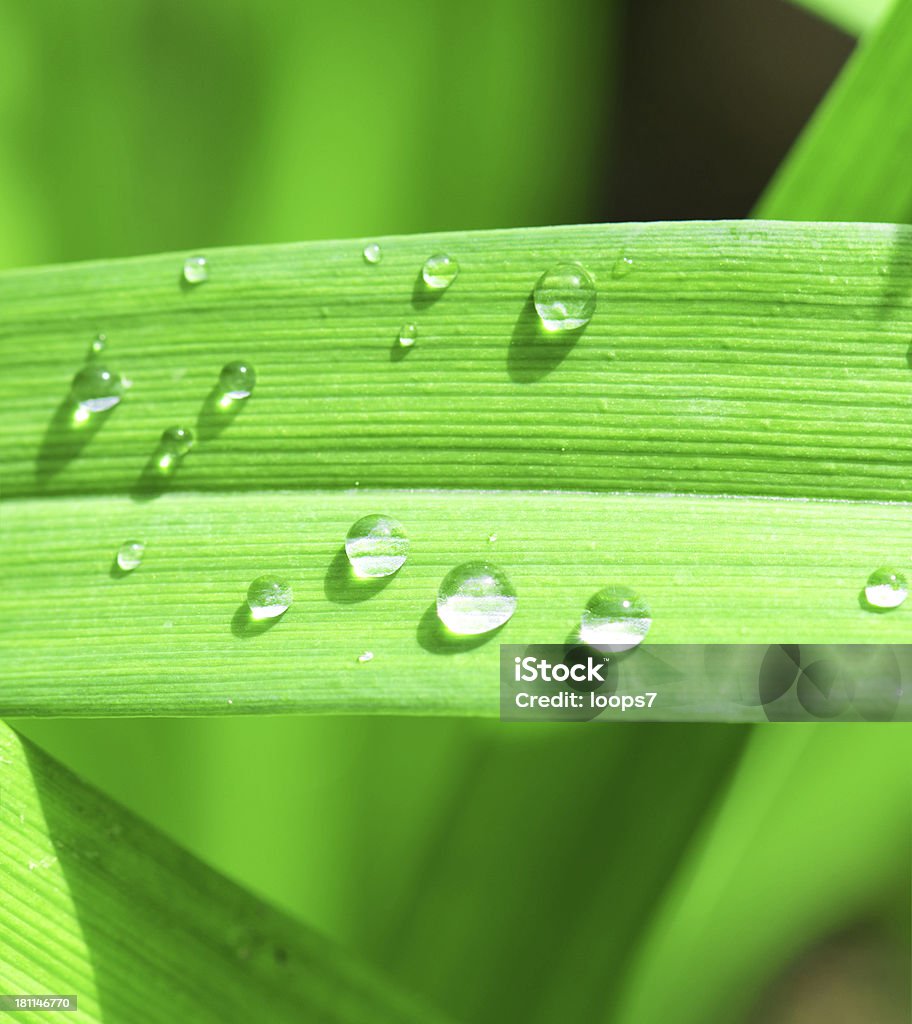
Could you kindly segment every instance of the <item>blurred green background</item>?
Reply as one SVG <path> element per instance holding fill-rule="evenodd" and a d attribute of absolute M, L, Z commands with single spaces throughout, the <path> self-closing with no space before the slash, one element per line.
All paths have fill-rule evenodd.
<path fill-rule="evenodd" d="M 351 719 L 34 721 L 17 725 L 58 757 L 219 868 L 354 948 L 461 1020 L 486 1021 L 864 1022 L 906 1020 L 909 935 L 909 731 L 895 727 L 502 726 L 494 721 Z M 246 243 L 601 220 L 745 216 L 854 45 L 848 36 L 781 0 L 662 2 L 420 3 L 326 5 L 285 0 L 81 0 L 0 1 L 0 267 Z"/>

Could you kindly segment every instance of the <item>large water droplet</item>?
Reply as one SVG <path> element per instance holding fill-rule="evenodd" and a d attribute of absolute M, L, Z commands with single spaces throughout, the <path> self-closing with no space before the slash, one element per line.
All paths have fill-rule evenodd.
<path fill-rule="evenodd" d="M 224 397 L 230 400 L 239 400 L 247 398 L 252 392 L 256 383 L 256 374 L 254 368 L 246 363 L 238 361 L 229 363 L 222 368 L 219 378 L 219 385 Z"/>
<path fill-rule="evenodd" d="M 91 363 L 84 367 L 74 376 L 71 388 L 72 397 L 79 407 L 89 413 L 94 413 L 108 410 L 120 402 L 123 394 L 124 384 L 120 375 L 99 364 Z"/>
<path fill-rule="evenodd" d="M 868 579 L 865 589 L 865 599 L 872 608 L 883 610 L 895 608 L 902 604 L 908 596 L 908 584 L 905 575 L 901 572 L 890 567 L 881 567 L 873 572 Z"/>
<path fill-rule="evenodd" d="M 437 254 L 427 259 L 422 269 L 422 276 L 425 283 L 431 289 L 440 290 L 448 288 L 455 280 L 459 272 L 458 262 L 451 256 L 444 254 Z"/>
<path fill-rule="evenodd" d="M 380 262 L 382 258 L 382 251 L 380 245 L 376 243 L 370 243 L 363 250 L 363 257 L 366 262 L 370 264 L 376 264 Z"/>
<path fill-rule="evenodd" d="M 402 524 L 392 517 L 376 514 L 362 517 L 352 525 L 346 537 L 345 550 L 353 571 L 360 578 L 379 578 L 391 575 L 400 569 L 407 559 L 410 542 Z"/>
<path fill-rule="evenodd" d="M 488 632 L 506 623 L 514 614 L 517 603 L 517 595 L 505 572 L 491 563 L 483 561 L 474 561 L 457 566 L 448 573 L 440 585 L 437 597 L 437 614 L 446 628 L 456 635 L 474 635 Z"/>
<path fill-rule="evenodd" d="M 417 338 L 417 326 L 413 323 L 406 323 L 400 328 L 399 337 L 399 345 L 406 348 L 413 346 Z"/>
<path fill-rule="evenodd" d="M 145 546 L 143 542 L 132 540 L 124 543 L 118 550 L 116 557 L 117 564 L 120 569 L 125 572 L 130 572 L 134 570 L 141 564 L 144 554 Z"/>
<path fill-rule="evenodd" d="M 208 268 L 206 256 L 196 255 L 187 258 L 184 263 L 183 270 L 183 275 L 186 282 L 193 285 L 199 284 L 208 280 Z"/>
<path fill-rule="evenodd" d="M 188 453 L 195 443 L 195 436 L 191 429 L 180 426 L 173 426 L 165 430 L 162 434 L 156 456 L 156 460 L 160 469 L 164 471 L 169 471 Z"/>
<path fill-rule="evenodd" d="M 562 263 L 554 266 L 544 273 L 536 284 L 533 295 L 536 310 L 546 330 L 552 332 L 576 330 L 588 324 L 595 310 L 597 293 L 594 281 L 590 274 L 578 263 Z"/>
<path fill-rule="evenodd" d="M 630 588 L 623 586 L 608 586 L 591 597 L 582 615 L 579 634 L 581 642 L 602 651 L 619 652 L 627 650 L 640 644 L 650 629 L 652 622 L 651 612 L 648 603 Z"/>
<path fill-rule="evenodd" d="M 293 601 L 293 592 L 289 583 L 284 579 L 268 575 L 263 575 L 254 580 L 248 587 L 247 596 L 247 603 L 250 609 L 251 619 L 260 620 L 278 617 L 286 611 Z"/>

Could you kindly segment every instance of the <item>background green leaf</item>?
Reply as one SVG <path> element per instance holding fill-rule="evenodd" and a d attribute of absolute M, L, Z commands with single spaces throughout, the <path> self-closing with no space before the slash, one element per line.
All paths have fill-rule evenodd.
<path fill-rule="evenodd" d="M 0 785 L 3 825 L 0 835 L 0 867 L 4 881 L 0 925 L 0 989 L 4 995 L 76 994 L 78 1021 L 221 1021 L 228 1019 L 359 1021 L 417 1022 L 438 1019 L 429 1008 L 396 991 L 358 961 L 212 871 L 146 825 L 84 784 L 10 729 L 0 723 Z M 44 1019 L 42 1011 L 15 1013 L 22 1020 Z"/>
<path fill-rule="evenodd" d="M 799 4 L 833 23 L 849 33 L 858 35 L 874 27 L 885 15 L 896 0 L 794 0 Z"/>
<path fill-rule="evenodd" d="M 912 2 L 896 0 L 889 12 L 864 39 L 765 192 L 756 211 L 759 217 L 816 220 L 886 221 L 908 223 L 912 215 L 912 184 L 907 173 L 907 143 L 912 127 L 912 96 L 909 91 L 907 73 L 912 54 Z"/>

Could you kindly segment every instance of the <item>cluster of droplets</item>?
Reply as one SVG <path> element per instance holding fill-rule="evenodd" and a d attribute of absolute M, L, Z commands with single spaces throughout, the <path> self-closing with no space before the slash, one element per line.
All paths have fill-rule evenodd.
<path fill-rule="evenodd" d="M 511 619 L 517 607 L 518 596 L 505 570 L 486 560 L 463 562 L 445 574 L 436 596 L 436 614 L 446 631 L 456 636 L 477 636 L 497 630 Z M 612 585 L 595 592 L 583 609 L 578 630 L 579 641 L 597 650 L 616 653 L 633 649 L 643 642 L 653 623 L 649 603 L 627 586 Z M 545 333 L 578 332 L 592 320 L 598 292 L 592 274 L 577 262 L 560 262 L 543 272 L 533 289 L 533 304 Z M 410 541 L 403 525 L 393 517 L 373 513 L 354 522 L 345 539 L 345 551 L 353 576 L 360 581 L 381 579 L 396 574 L 408 560 Z M 122 377 L 96 360 L 106 348 L 106 337 L 100 333 L 90 346 L 88 362 L 73 378 L 72 399 L 85 415 L 106 411 L 121 401 L 126 383 Z M 248 586 L 246 601 L 252 621 L 279 619 L 293 603 L 293 588 L 283 576 L 261 575 Z M 909 588 L 903 572 L 884 566 L 870 575 L 863 592 L 868 608 L 881 611 L 896 608 L 906 600 Z M 225 364 L 219 376 L 220 405 L 224 407 L 248 399 L 254 388 L 257 374 L 245 361 Z M 196 440 L 191 429 L 174 425 L 163 432 L 155 458 L 162 472 L 170 472 L 192 448 Z M 452 286 L 459 273 L 459 262 L 447 253 L 430 256 L 420 270 L 425 288 L 438 293 Z M 116 554 L 117 565 L 124 574 L 134 571 L 143 561 L 145 544 L 135 540 L 124 543 Z M 208 264 L 204 255 L 187 257 L 182 272 L 185 283 L 194 287 L 208 280 Z M 417 326 L 409 321 L 401 326 L 398 339 L 401 348 L 412 348 L 418 336 Z M 362 249 L 363 261 L 374 266 L 383 259 L 380 244 L 370 242 Z M 633 268 L 633 260 L 622 253 L 612 269 L 615 277 L 626 276 Z M 356 657 L 361 664 L 373 660 L 374 653 L 366 650 Z M 492 532 L 487 539 L 492 545 L 498 537 Z"/>
<path fill-rule="evenodd" d="M 424 288 L 433 293 L 443 292 L 453 284 L 459 273 L 459 265 L 457 260 L 449 254 L 439 253 L 428 257 L 421 268 L 421 279 Z M 418 327 L 414 322 L 402 322 L 397 338 L 400 349 L 407 350 L 414 346 L 418 337 Z M 381 246 L 377 243 L 368 243 L 362 250 L 362 257 L 367 264 L 374 265 L 380 263 L 382 256 Z"/>
<path fill-rule="evenodd" d="M 457 637 L 477 636 L 489 633 L 505 625 L 514 615 L 518 601 L 517 592 L 504 569 L 487 560 L 464 562 L 450 570 L 440 583 L 436 598 L 436 614 L 446 632 Z M 601 590 L 590 599 L 581 616 L 578 639 L 597 650 L 616 652 L 628 650 L 642 642 L 651 626 L 652 618 L 648 604 L 631 589 L 613 585 Z M 358 581 L 378 580 L 398 573 L 408 560 L 410 545 L 408 534 L 400 521 L 386 514 L 371 514 L 355 521 L 346 535 L 344 549 L 353 578 Z M 284 577 L 263 575 L 252 582 L 246 597 L 252 620 L 278 618 L 291 606 L 293 598 L 292 586 Z M 373 651 L 363 651 L 356 660 L 363 663 L 374 659 Z"/>

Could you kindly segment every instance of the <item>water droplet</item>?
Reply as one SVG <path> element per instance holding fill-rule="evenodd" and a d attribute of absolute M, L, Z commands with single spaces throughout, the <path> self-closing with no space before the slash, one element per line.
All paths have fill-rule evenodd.
<path fill-rule="evenodd" d="M 293 601 L 293 592 L 291 586 L 283 579 L 268 575 L 263 575 L 254 580 L 247 589 L 247 603 L 250 609 L 251 617 L 255 620 L 260 620 L 278 617 L 284 613 Z"/>
<path fill-rule="evenodd" d="M 345 542 L 345 550 L 354 574 L 360 578 L 379 578 L 391 575 L 400 569 L 407 559 L 410 542 L 402 524 L 395 519 L 384 515 L 374 514 L 363 517 L 355 522 L 348 532 Z"/>
<path fill-rule="evenodd" d="M 369 651 L 364 651 L 358 656 L 357 660 L 361 663 L 365 663 L 373 660 L 374 656 L 373 652 Z"/>
<path fill-rule="evenodd" d="M 195 437 L 191 429 L 179 426 L 173 426 L 165 430 L 162 434 L 156 456 L 156 460 L 160 469 L 166 471 L 171 469 L 188 453 L 195 443 Z"/>
<path fill-rule="evenodd" d="M 246 363 L 238 361 L 229 363 L 222 368 L 219 378 L 219 385 L 223 393 L 224 398 L 231 400 L 241 400 L 247 398 L 251 394 L 256 382 L 256 374 L 254 368 Z"/>
<path fill-rule="evenodd" d="M 100 332 L 92 342 L 89 349 L 89 357 L 90 359 L 104 351 L 107 346 L 107 341 L 106 336 Z"/>
<path fill-rule="evenodd" d="M 144 554 L 145 546 L 143 542 L 133 540 L 125 542 L 118 550 L 116 558 L 118 566 L 122 571 L 127 572 L 133 571 L 141 564 Z"/>
<path fill-rule="evenodd" d="M 491 533 L 488 537 L 488 542 L 492 544 L 497 541 L 498 537 L 496 533 Z"/>
<path fill-rule="evenodd" d="M 124 388 L 121 376 L 101 365 L 91 363 L 82 369 L 74 376 L 71 388 L 72 397 L 82 410 L 92 413 L 108 410 L 120 402 Z"/>
<path fill-rule="evenodd" d="M 599 591 L 589 600 L 582 615 L 579 635 L 581 642 L 602 651 L 619 652 L 627 650 L 640 644 L 650 629 L 652 622 L 651 612 L 647 602 L 626 586 L 609 586 Z"/>
<path fill-rule="evenodd" d="M 422 276 L 425 283 L 431 289 L 440 290 L 448 288 L 455 280 L 459 272 L 458 262 L 447 254 L 438 254 L 428 258 L 422 269 Z"/>
<path fill-rule="evenodd" d="M 625 255 L 620 255 L 616 261 L 613 267 L 612 273 L 614 277 L 619 278 L 627 276 L 634 268 L 634 262 L 632 258 Z"/>
<path fill-rule="evenodd" d="M 533 295 L 536 310 L 546 331 L 552 332 L 576 330 L 588 324 L 595 310 L 597 293 L 594 281 L 590 274 L 578 263 L 562 263 L 554 266 L 544 273 L 536 284 Z"/>
<path fill-rule="evenodd" d="M 406 323 L 400 328 L 399 337 L 399 345 L 406 348 L 413 346 L 417 338 L 417 326 L 413 323 Z"/>
<path fill-rule="evenodd" d="M 193 285 L 200 284 L 208 280 L 208 271 L 207 260 L 205 256 L 197 255 L 186 258 L 183 268 L 183 275 L 186 282 Z"/>
<path fill-rule="evenodd" d="M 906 599 L 908 595 L 908 586 L 906 577 L 901 571 L 888 567 L 880 567 L 869 576 L 865 589 L 865 599 L 872 608 L 883 610 L 895 608 L 901 605 Z"/>
<path fill-rule="evenodd" d="M 380 245 L 376 243 L 370 243 L 363 250 L 363 257 L 366 262 L 370 264 L 376 264 L 380 262 L 382 258 L 382 251 Z"/>
<path fill-rule="evenodd" d="M 437 614 L 446 628 L 456 635 L 474 635 L 488 632 L 506 623 L 514 614 L 517 603 L 516 592 L 503 570 L 488 562 L 476 561 L 462 564 L 450 571 L 440 585 L 437 596 Z"/>

